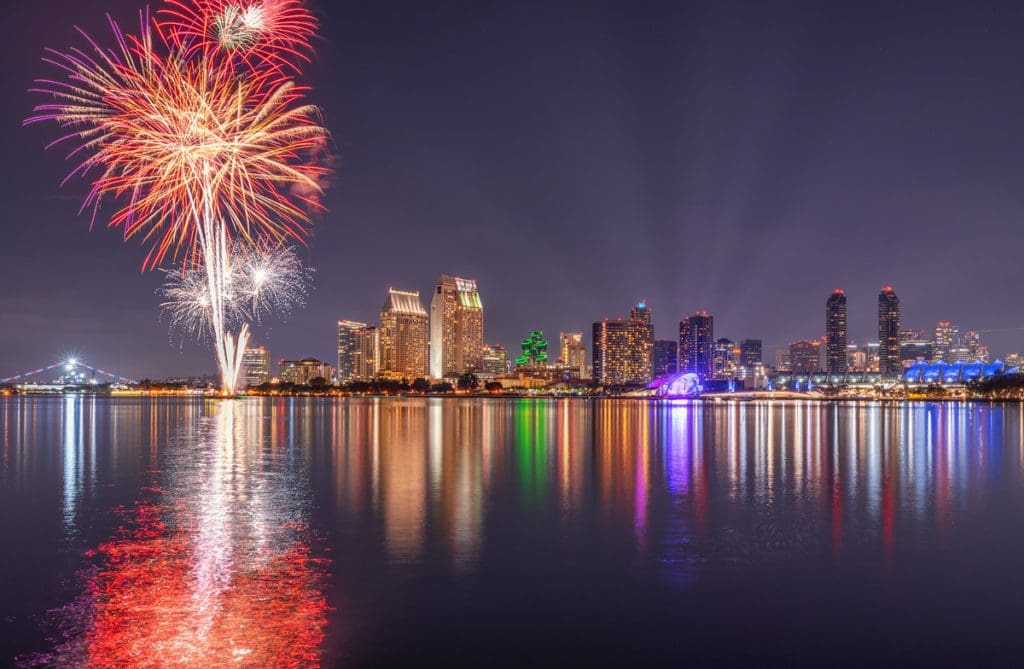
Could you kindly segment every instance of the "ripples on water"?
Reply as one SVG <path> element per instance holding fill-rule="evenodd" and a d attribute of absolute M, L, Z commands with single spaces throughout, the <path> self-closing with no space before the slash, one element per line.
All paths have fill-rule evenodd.
<path fill-rule="evenodd" d="M 1024 557 L 1024 415 L 1018 405 L 765 403 L 727 404 L 461 399 L 355 400 L 123 400 L 72 396 L 0 401 L 0 496 L 4 537 L 21 537 L 5 547 L 4 644 L 25 665 L 309 666 L 343 664 L 528 662 L 651 663 L 657 660 L 706 664 L 815 659 L 834 663 L 986 657 L 991 661 L 1021 649 L 1012 622 L 1024 614 L 1018 565 Z"/>

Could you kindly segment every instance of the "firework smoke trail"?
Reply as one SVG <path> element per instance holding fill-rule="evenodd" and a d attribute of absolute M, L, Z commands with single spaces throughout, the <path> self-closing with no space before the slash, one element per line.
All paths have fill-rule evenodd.
<path fill-rule="evenodd" d="M 52 121 L 67 132 L 51 144 L 74 143 L 69 156 L 80 161 L 68 176 L 91 178 L 91 188 L 82 206 L 92 208 L 94 221 L 104 198 L 121 202 L 108 223 L 123 230 L 124 238 L 139 237 L 151 247 L 142 267 L 153 270 L 170 257 L 204 268 L 210 303 L 210 323 L 224 394 L 234 393 L 249 332 L 249 323 L 242 322 L 236 334 L 230 331 L 229 305 L 234 244 L 240 241 L 257 250 L 278 247 L 290 239 L 302 241 L 308 233 L 309 212 L 319 210 L 320 182 L 328 171 L 318 163 L 328 139 L 316 108 L 302 103 L 303 89 L 285 76 L 283 67 L 306 52 L 316 24 L 296 0 L 261 0 L 254 2 L 222 2 L 218 0 L 170 1 L 166 19 L 154 23 L 142 11 L 138 36 L 127 35 L 111 20 L 117 49 L 105 49 L 87 36 L 88 48 L 49 52 L 46 61 L 63 72 L 63 80 L 43 80 L 35 91 L 52 97 L 52 102 L 38 105 L 26 123 Z"/>

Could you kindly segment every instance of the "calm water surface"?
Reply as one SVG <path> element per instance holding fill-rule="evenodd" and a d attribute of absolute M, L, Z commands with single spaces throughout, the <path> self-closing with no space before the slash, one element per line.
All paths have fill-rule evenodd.
<path fill-rule="evenodd" d="M 352 400 L 244 400 L 118 399 L 70 396 L 0 399 L 0 663 L 28 666 L 393 666 L 589 665 L 593 666 L 929 663 L 971 665 L 1017 663 L 1024 646 L 1024 415 L 1019 405 L 759 403 L 714 405 L 620 401 L 456 399 Z"/>

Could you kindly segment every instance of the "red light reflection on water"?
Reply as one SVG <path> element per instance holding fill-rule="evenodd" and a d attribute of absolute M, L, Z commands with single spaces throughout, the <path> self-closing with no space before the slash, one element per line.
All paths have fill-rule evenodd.
<path fill-rule="evenodd" d="M 262 551 L 232 550 L 230 575 L 214 587 L 204 587 L 197 571 L 203 556 L 191 532 L 196 526 L 176 516 L 178 530 L 167 525 L 168 508 L 146 500 L 130 510 L 122 510 L 126 520 L 114 538 L 90 552 L 100 563 L 88 576 L 86 606 L 75 607 L 86 619 L 73 626 L 83 630 L 83 639 L 49 659 L 61 665 L 63 657 L 91 667 L 170 666 L 314 667 L 320 664 L 319 648 L 324 638 L 328 608 L 322 589 L 327 560 L 312 557 L 308 529 L 293 523 L 283 528 L 292 539 Z"/>

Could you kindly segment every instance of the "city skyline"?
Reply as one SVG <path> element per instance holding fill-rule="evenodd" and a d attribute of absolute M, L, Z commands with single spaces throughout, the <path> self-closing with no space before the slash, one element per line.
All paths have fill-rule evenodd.
<path fill-rule="evenodd" d="M 1000 130 L 1022 114 L 1024 101 L 1013 85 L 1023 19 L 1005 8 L 936 7 L 922 23 L 912 7 L 885 7 L 886 22 L 874 22 L 882 6 L 821 7 L 810 20 L 816 29 L 794 34 L 786 8 L 750 7 L 742 16 L 724 5 L 698 8 L 652 4 L 639 22 L 620 22 L 611 4 L 583 8 L 493 5 L 473 16 L 406 8 L 422 20 L 393 31 L 383 8 L 342 4 L 320 12 L 325 37 L 308 72 L 336 139 L 337 171 L 311 246 L 300 253 L 318 273 L 306 307 L 258 326 L 252 340 L 288 357 L 334 358 L 331 330 L 336 319 L 375 320 L 381 292 L 397 284 L 428 295 L 439 272 L 474 277 L 487 290 L 487 341 L 514 350 L 524 331 L 581 331 L 644 295 L 654 308 L 656 339 L 676 339 L 673 322 L 699 309 L 714 313 L 718 332 L 763 339 L 767 360 L 775 347 L 820 332 L 822 294 L 840 284 L 849 294 L 850 341 L 873 339 L 873 295 L 884 282 L 896 286 L 903 304 L 902 322 L 927 330 L 940 320 L 983 331 L 995 355 L 1021 350 L 1024 333 L 1011 315 L 1019 303 L 1015 252 L 1019 147 Z M 169 332 L 155 310 L 160 274 L 137 275 L 142 248 L 110 243 L 118 234 L 77 214 L 81 186 L 54 187 L 53 178 L 67 169 L 59 150 L 36 156 L 49 137 L 43 128 L 10 133 L 10 153 L 34 158 L 8 163 L 4 181 L 6 249 L 0 271 L 3 286 L 0 373 L 13 374 L 73 352 L 134 377 L 209 373 L 207 348 Z M 53 28 L 54 5 L 30 5 L 4 27 L 3 120 L 14 129 L 28 112 L 30 81 L 48 68 L 24 55 L 75 42 L 72 23 L 94 32 L 105 28 L 92 6 L 56 2 L 66 27 Z M 482 91 L 481 51 L 508 84 L 500 102 Z M 646 52 L 648 23 L 678 26 L 681 38 Z M 960 254 L 956 273 L 928 261 L 968 244 L 986 243 L 985 254 Z M 120 0 L 108 4 L 114 19 L 132 21 L 137 4 Z M 618 62 L 600 75 L 574 76 L 582 63 Z M 498 45 L 526 43 L 536 48 L 514 57 Z M 559 119 L 572 116 L 580 122 L 565 132 Z M 831 67 L 792 66 L 825 58 Z M 1001 105 L 980 104 L 998 89 Z M 751 118 L 751 103 L 768 111 Z M 441 144 L 451 149 L 436 163 Z"/>

